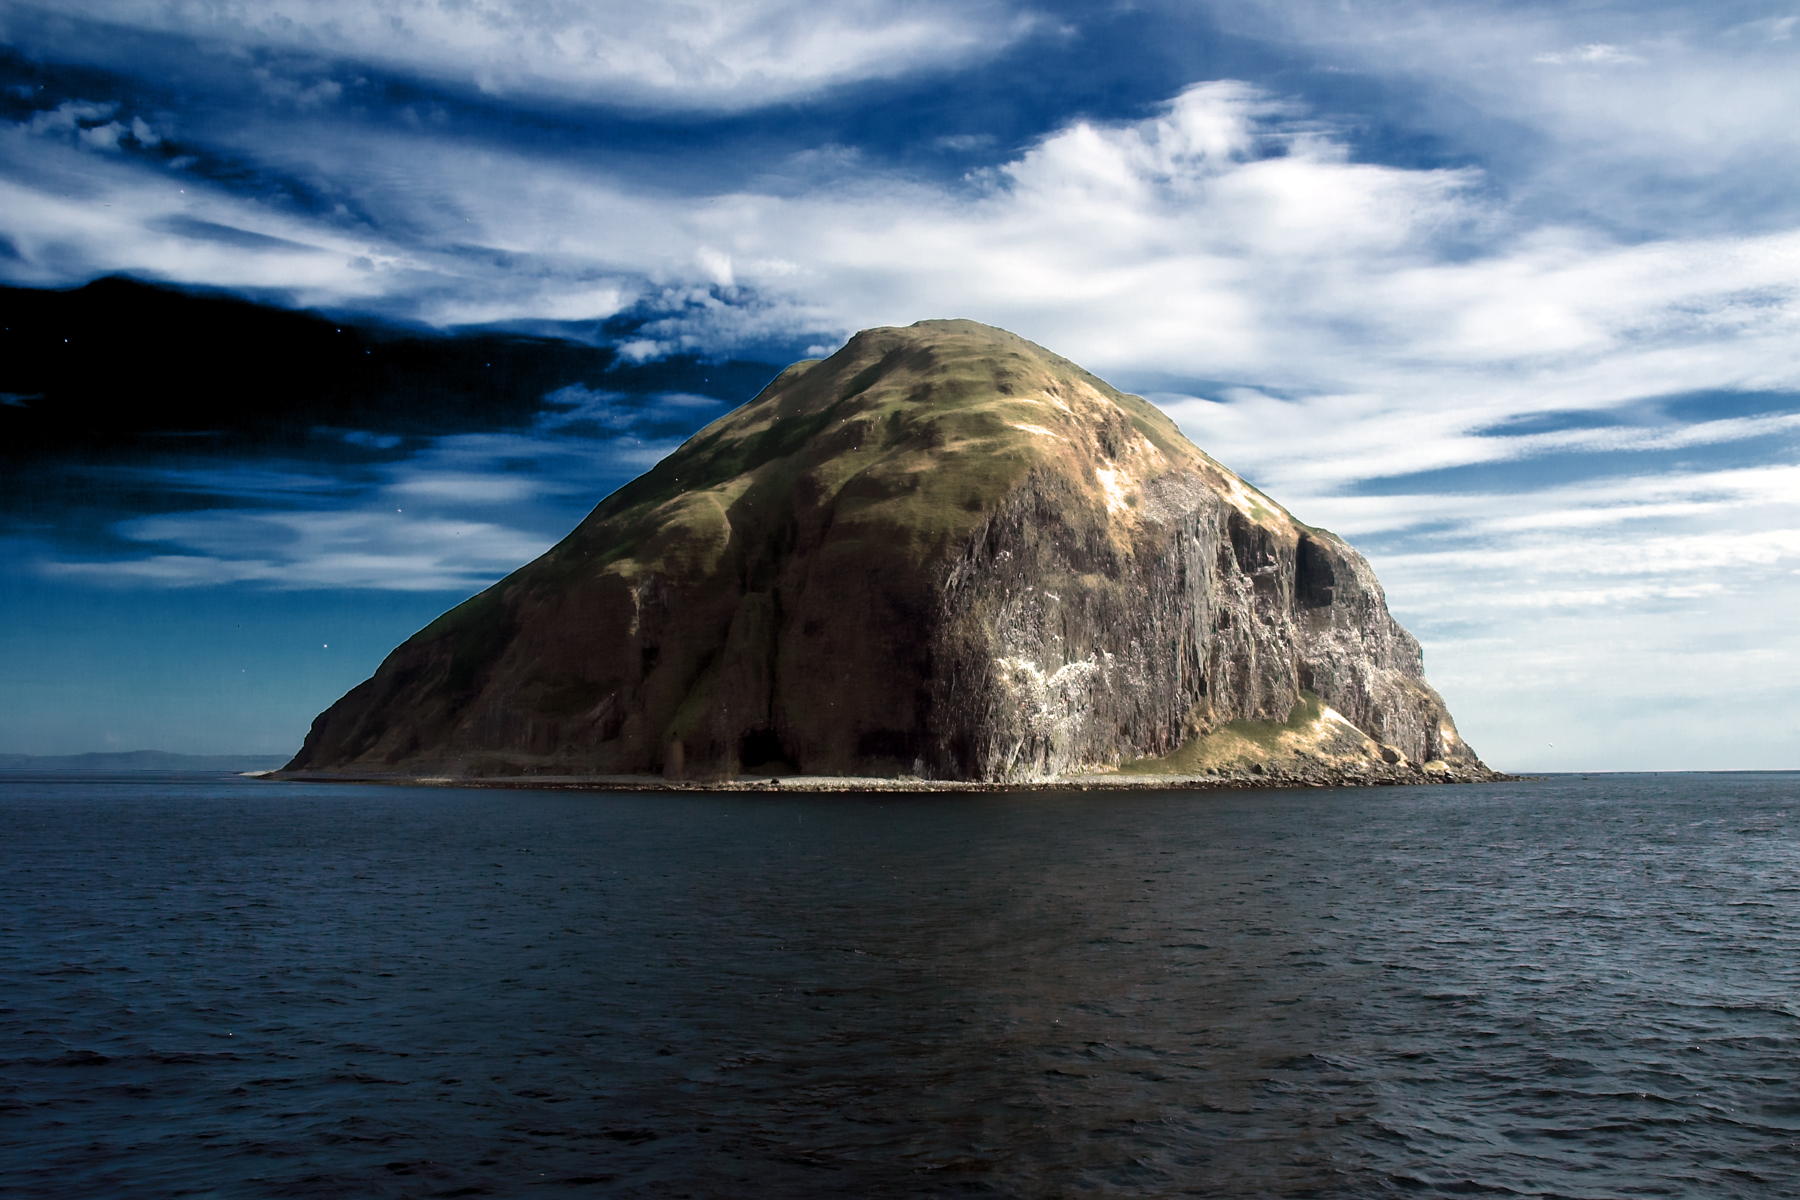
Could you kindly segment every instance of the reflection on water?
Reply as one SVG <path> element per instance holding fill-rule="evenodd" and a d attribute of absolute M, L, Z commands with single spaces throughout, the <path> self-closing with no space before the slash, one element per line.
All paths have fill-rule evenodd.
<path fill-rule="evenodd" d="M 1800 1028 L 1800 882 L 1792 775 L 1604 777 L 1485 787 L 1288 793 L 805 797 L 648 796 L 308 786 L 188 778 L 0 781 L 5 870 L 0 895 L 0 1110 L 17 1139 L 0 1154 L 0 1192 L 36 1196 L 619 1195 L 1391 1195 L 1742 1196 L 1794 1194 L 1800 1099 L 1791 1068 Z"/>

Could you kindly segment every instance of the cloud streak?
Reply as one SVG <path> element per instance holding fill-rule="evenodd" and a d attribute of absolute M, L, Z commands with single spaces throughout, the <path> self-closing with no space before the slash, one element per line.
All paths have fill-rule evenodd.
<path fill-rule="evenodd" d="M 1309 49 L 1322 61 L 1389 81 L 1408 100 L 1404 120 L 1468 149 L 1508 175 L 1513 204 L 1523 212 L 1553 212 L 1648 237 L 1793 222 L 1800 209 L 1793 184 L 1800 178 L 1800 130 L 1788 116 L 1800 102 L 1800 45 L 1792 38 L 1792 18 L 1734 0 L 1709 6 L 1647 0 L 1570 6 L 1533 0 L 1499 7 L 1476 0 L 1405 0 L 1377 6 L 1346 6 L 1322 0 L 1247 0 L 1209 6 L 1233 32 Z"/>
<path fill-rule="evenodd" d="M 349 0 L 235 0 L 205 4 L 182 0 L 58 0 L 54 5 L 24 4 L 66 18 L 80 16 L 99 24 L 82 30 L 81 37 L 104 37 L 106 27 L 121 27 L 190 39 L 198 50 L 224 55 L 257 50 L 378 67 L 491 93 L 687 109 L 746 109 L 787 102 L 834 86 L 962 65 L 988 57 L 1034 29 L 1033 15 L 993 0 L 949 4 L 938 0 L 848 0 L 823 7 L 798 0 L 683 0 L 651 6 L 609 0 L 582 4 L 548 4 L 514 0 L 452 5 L 420 0 L 391 0 L 374 6 Z M 312 105 L 331 101 L 337 91 L 297 93 L 292 97 Z"/>
<path fill-rule="evenodd" d="M 174 545 L 194 552 L 156 553 L 124 559 L 51 561 L 40 565 L 47 576 L 117 585 L 187 587 L 251 584 L 284 591 L 323 588 L 466 592 L 477 589 L 545 550 L 549 543 L 491 523 L 404 517 L 402 513 L 251 511 L 233 509 L 144 518 L 122 523 L 120 536 L 150 546 Z"/>
<path fill-rule="evenodd" d="M 209 497 L 217 507 L 156 513 L 115 522 L 110 531 L 119 547 L 105 557 L 53 549 L 37 554 L 37 570 L 46 577 L 125 587 L 185 588 L 242 585 L 273 590 L 473 591 L 539 555 L 571 528 L 602 494 L 638 475 L 674 448 L 674 439 L 644 433 L 674 417 L 691 428 L 723 407 L 716 399 L 691 393 L 632 395 L 571 384 L 548 393 L 536 417 L 522 429 L 442 435 L 410 445 L 357 430 L 318 430 L 336 441 L 393 457 L 357 466 L 318 460 L 282 465 L 152 465 L 87 467 L 84 474 L 108 487 L 128 486 L 166 495 Z"/>

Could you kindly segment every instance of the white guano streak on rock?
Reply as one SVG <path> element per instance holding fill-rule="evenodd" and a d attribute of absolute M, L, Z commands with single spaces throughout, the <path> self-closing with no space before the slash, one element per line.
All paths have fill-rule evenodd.
<path fill-rule="evenodd" d="M 1103 666 L 1093 658 L 1067 663 L 1048 673 L 1033 660 L 1020 657 L 996 658 L 997 676 L 1020 702 L 1033 732 L 1045 735 L 1069 731 L 1066 722 L 1081 720 L 1087 707 L 1082 701 Z"/>
<path fill-rule="evenodd" d="M 1316 744 L 1307 745 L 1307 739 L 1302 739 L 1298 747 L 1312 750 L 1320 757 L 1328 761 L 1336 761 L 1340 764 L 1363 761 L 1373 757 L 1378 757 L 1383 747 L 1381 742 L 1342 713 L 1328 705 L 1323 705 L 1320 719 L 1314 723 L 1309 732 Z M 1364 753 L 1346 752 L 1335 754 L 1323 752 L 1327 726 L 1333 724 L 1341 726 L 1360 739 Z M 1406 762 L 1405 755 L 1400 755 L 1400 762 Z"/>
<path fill-rule="evenodd" d="M 1126 499 L 1125 482 L 1128 478 L 1123 471 L 1105 468 L 1096 468 L 1095 475 L 1105 495 L 1108 513 L 1120 513 L 1128 507 Z"/>

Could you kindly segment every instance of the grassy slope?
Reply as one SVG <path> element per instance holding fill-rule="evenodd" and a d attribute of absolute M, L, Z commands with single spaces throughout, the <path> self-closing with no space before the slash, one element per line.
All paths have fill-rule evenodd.
<path fill-rule="evenodd" d="M 906 328 L 867 330 L 829 360 L 798 363 L 784 371 L 754 400 L 703 429 L 653 470 L 607 499 L 551 558 L 588 569 L 615 564 L 628 573 L 668 567 L 668 556 L 701 552 L 722 533 L 721 512 L 739 537 L 765 535 L 767 520 L 790 509 L 788 497 L 802 476 L 818 491 L 817 504 L 835 509 L 835 520 L 892 540 L 890 549 L 921 558 L 964 533 L 1042 458 L 1045 447 L 1021 424 L 1044 426 L 1055 416 L 1042 397 L 1088 390 L 1117 404 L 1132 426 L 1173 461 L 1209 462 L 1161 412 L 1139 398 L 1122 394 L 1076 366 L 1014 335 L 972 322 L 935 320 Z"/>
<path fill-rule="evenodd" d="M 1248 720 L 1232 721 L 1204 735 L 1191 739 L 1169 755 L 1137 760 L 1121 765 L 1119 771 L 1126 774 L 1166 775 L 1196 774 L 1202 771 L 1261 762 L 1279 756 L 1296 742 L 1311 740 L 1324 717 L 1324 705 L 1318 695 L 1304 690 L 1284 721 Z"/>

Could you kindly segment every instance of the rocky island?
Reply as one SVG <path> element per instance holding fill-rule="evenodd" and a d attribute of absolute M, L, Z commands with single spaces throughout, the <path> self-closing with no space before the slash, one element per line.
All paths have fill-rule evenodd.
<path fill-rule="evenodd" d="M 1026 339 L 967 320 L 941 320 L 861 332 L 828 359 L 799 362 L 600 505 L 559 545 L 424 628 L 315 721 L 302 749 L 277 777 L 612 785 L 932 788 L 1453 782 L 1493 779 L 1424 678 L 1419 643 L 1393 620 L 1369 564 L 1337 536 L 1302 523 L 1187 440 L 1163 413 Z"/>

